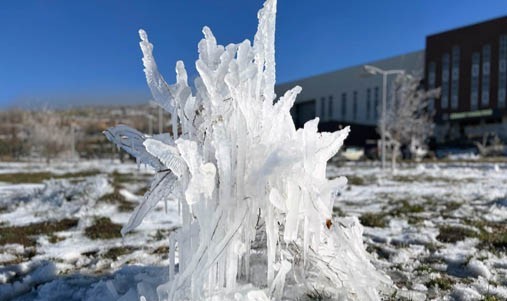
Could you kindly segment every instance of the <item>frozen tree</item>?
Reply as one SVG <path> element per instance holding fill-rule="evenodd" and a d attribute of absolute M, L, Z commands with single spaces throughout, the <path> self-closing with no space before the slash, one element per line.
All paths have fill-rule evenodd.
<path fill-rule="evenodd" d="M 203 28 L 204 38 L 198 44 L 199 57 L 195 64 L 199 75 L 195 81 L 195 92 L 189 86 L 183 61 L 176 62 L 176 83 L 169 86 L 159 72 L 152 53 L 153 47 L 144 31 L 139 32 L 147 81 L 156 102 L 172 115 L 172 134 L 147 135 L 125 126 L 117 126 L 104 132 L 109 139 L 137 158 L 138 162 L 150 165 L 157 171 L 150 189 L 123 229 L 123 234 L 135 228 L 158 202 L 172 200 L 179 202 L 182 226 L 170 236 L 169 254 L 170 266 L 168 282 L 158 287 L 159 299 L 166 300 L 278 300 L 284 298 L 300 298 L 314 291 L 342 300 L 374 300 L 379 298 L 378 290 L 390 285 L 390 280 L 373 267 L 362 243 L 362 228 L 356 218 L 333 219 L 332 212 L 335 192 L 346 183 L 346 178 L 326 179 L 326 162 L 338 152 L 349 132 L 349 127 L 333 133 L 317 133 L 318 118 L 307 122 L 302 129 L 296 130 L 289 111 L 301 89 L 297 86 L 275 101 L 275 58 L 274 45 L 276 0 L 268 0 L 258 14 L 259 26 L 252 44 L 248 39 L 238 44 L 219 45 L 208 26 Z"/>
<path fill-rule="evenodd" d="M 47 108 L 42 108 L 41 110 L 29 112 L 25 118 L 24 124 L 27 125 L 28 140 L 31 145 L 32 152 L 44 158 L 49 165 L 51 159 L 67 151 L 67 152 L 71 150 L 72 140 L 73 139 L 70 126 L 66 124 L 64 118 L 56 112 Z"/>
<path fill-rule="evenodd" d="M 18 109 L 11 109 L 6 111 L 0 112 L 0 159 L 19 160 L 21 156 L 25 156 L 29 154 L 28 142 L 26 138 L 26 125 L 24 124 L 26 112 Z"/>
<path fill-rule="evenodd" d="M 410 145 L 412 152 L 418 152 L 433 132 L 433 115 L 431 110 L 428 105 L 431 98 L 438 97 L 440 89 L 425 90 L 420 87 L 420 79 L 414 76 L 406 74 L 398 75 L 393 84 L 393 91 L 391 100 L 387 104 L 387 109 L 385 114 L 385 118 L 381 118 L 379 128 L 381 128 L 384 122 L 386 131 L 385 135 L 392 150 L 391 161 L 392 159 L 392 169 L 394 170 L 396 166 L 396 160 L 402 145 Z"/>

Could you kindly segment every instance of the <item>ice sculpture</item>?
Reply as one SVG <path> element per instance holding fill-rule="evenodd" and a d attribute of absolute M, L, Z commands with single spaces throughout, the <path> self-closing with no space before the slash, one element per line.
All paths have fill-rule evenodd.
<path fill-rule="evenodd" d="M 283 298 L 299 298 L 315 291 L 340 300 L 378 300 L 378 290 L 391 281 L 371 265 L 362 243 L 362 228 L 356 218 L 332 219 L 333 195 L 347 181 L 343 177 L 332 180 L 326 179 L 326 164 L 342 145 L 349 132 L 349 127 L 333 133 L 317 133 L 318 118 L 307 122 L 302 129 L 296 129 L 289 111 L 302 88 L 296 86 L 275 102 L 275 56 L 274 47 L 276 0 L 267 0 L 258 14 L 259 23 L 253 44 L 248 40 L 225 46 L 219 45 L 208 26 L 203 29 L 204 37 L 198 45 L 199 55 L 196 66 L 200 76 L 195 81 L 195 92 L 189 87 L 183 61 L 176 62 L 176 84 L 168 85 L 158 70 L 152 54 L 153 47 L 144 31 L 139 31 L 147 81 L 156 103 L 172 114 L 172 134 L 149 136 L 124 126 L 109 129 L 106 134 L 109 139 L 137 158 L 138 162 L 150 165 L 158 171 L 151 187 L 121 233 L 133 230 L 159 201 L 172 199 L 180 203 L 182 227 L 170 235 L 169 257 L 170 261 L 169 281 L 157 289 L 160 300 L 279 300 Z"/>

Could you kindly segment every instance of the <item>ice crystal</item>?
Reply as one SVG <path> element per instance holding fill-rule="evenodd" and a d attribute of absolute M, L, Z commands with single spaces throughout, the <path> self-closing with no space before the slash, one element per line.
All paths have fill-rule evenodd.
<path fill-rule="evenodd" d="M 172 133 L 151 137 L 121 125 L 105 132 L 108 138 L 137 158 L 138 162 L 147 164 L 158 170 L 150 190 L 123 229 L 123 234 L 138 226 L 149 211 L 160 201 L 174 200 L 180 203 L 182 227 L 170 235 L 170 266 L 168 282 L 158 288 L 159 298 L 166 300 L 279 300 L 283 298 L 299 298 L 316 289 L 334 298 L 365 300 L 378 299 L 378 289 L 390 281 L 371 265 L 362 243 L 362 228 L 356 218 L 333 219 L 332 212 L 335 192 L 346 183 L 346 178 L 326 179 L 326 162 L 338 152 L 349 132 L 349 127 L 333 133 L 317 132 L 318 118 L 307 122 L 302 129 L 296 129 L 289 111 L 302 88 L 295 87 L 277 100 L 274 92 L 275 78 L 275 55 L 274 44 L 276 0 L 267 0 L 258 14 L 259 23 L 253 44 L 248 40 L 225 46 L 219 45 L 208 26 L 203 28 L 204 38 L 198 44 L 199 57 L 195 65 L 200 76 L 195 81 L 195 92 L 189 86 L 183 61 L 176 62 L 176 84 L 168 85 L 158 70 L 153 54 L 153 47 L 145 31 L 139 30 L 146 77 L 155 101 L 172 115 Z"/>

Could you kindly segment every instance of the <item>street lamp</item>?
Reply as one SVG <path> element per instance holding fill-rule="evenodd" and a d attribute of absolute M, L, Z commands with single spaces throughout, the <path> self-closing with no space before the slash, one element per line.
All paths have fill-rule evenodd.
<path fill-rule="evenodd" d="M 151 108 L 155 108 L 158 109 L 158 130 L 159 134 L 162 134 L 163 130 L 163 110 L 161 106 L 153 100 L 151 100 L 149 101 L 149 105 Z"/>
<path fill-rule="evenodd" d="M 386 154 L 385 127 L 386 102 L 387 94 L 387 76 L 393 74 L 403 74 L 406 72 L 403 70 L 384 70 L 374 66 L 370 65 L 364 65 L 364 71 L 369 74 L 374 75 L 382 75 L 383 79 L 382 100 L 382 110 L 381 115 L 382 113 L 381 132 L 381 155 L 382 169 L 385 169 Z"/>
<path fill-rule="evenodd" d="M 148 113 L 146 113 L 145 116 L 147 117 L 148 123 L 148 133 L 151 137 L 153 134 L 153 122 L 155 118 L 154 116 Z"/>

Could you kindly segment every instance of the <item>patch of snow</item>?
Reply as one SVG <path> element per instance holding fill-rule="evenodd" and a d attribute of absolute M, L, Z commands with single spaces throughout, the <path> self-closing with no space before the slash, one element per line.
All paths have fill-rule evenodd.
<path fill-rule="evenodd" d="M 455 285 L 451 294 L 452 297 L 457 301 L 471 301 L 482 300 L 482 295 L 474 289 L 468 286 L 463 285 L 459 284 L 460 285 Z"/>
<path fill-rule="evenodd" d="M 27 273 L 22 277 L 22 278 L 11 283 L 4 284 L 0 284 L 0 300 L 6 300 L 11 299 L 24 293 L 29 292 L 33 288 L 42 284 L 50 281 L 56 278 L 56 270 L 54 264 L 47 262 L 40 264 L 42 265 L 31 267 L 32 271 L 23 271 Z"/>
<path fill-rule="evenodd" d="M 474 259 L 469 261 L 466 267 L 470 274 L 475 277 L 481 276 L 487 279 L 491 278 L 491 273 L 486 265 L 482 262 L 478 260 Z"/>

